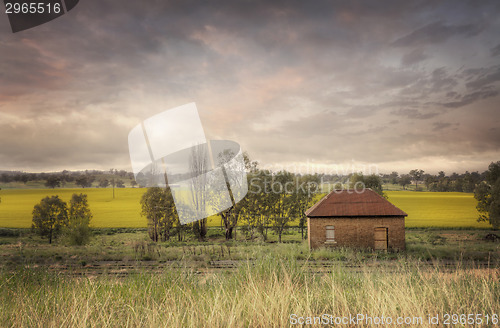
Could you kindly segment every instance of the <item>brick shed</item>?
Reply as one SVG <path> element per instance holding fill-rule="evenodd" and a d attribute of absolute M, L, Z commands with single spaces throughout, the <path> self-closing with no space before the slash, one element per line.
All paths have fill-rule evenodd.
<path fill-rule="evenodd" d="M 377 249 L 381 250 L 390 249 L 405 250 L 405 217 L 408 215 L 387 200 L 370 189 L 365 189 L 364 191 L 344 190 L 334 190 L 305 212 L 308 219 L 308 242 L 311 249 L 322 247 L 342 247 L 340 246 Z"/>

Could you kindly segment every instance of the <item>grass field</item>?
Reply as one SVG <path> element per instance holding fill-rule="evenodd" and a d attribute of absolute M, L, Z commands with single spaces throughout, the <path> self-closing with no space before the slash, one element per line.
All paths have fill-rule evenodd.
<path fill-rule="evenodd" d="M 387 267 L 363 267 L 359 273 L 346 268 L 342 264 L 334 266 L 329 274 L 312 274 L 296 261 L 269 255 L 252 263 L 242 265 L 240 269 L 230 274 L 222 272 L 200 275 L 190 270 L 173 268 L 157 274 L 146 272 L 121 278 L 106 276 L 76 278 L 40 270 L 29 270 L 0 274 L 2 285 L 0 292 L 0 324 L 4 327 L 285 327 L 315 322 L 314 327 L 324 326 L 333 327 L 437 327 L 429 322 L 429 315 L 439 315 L 441 328 L 448 319 L 447 327 L 466 327 L 459 319 L 446 318 L 444 314 L 488 314 L 488 319 L 481 317 L 482 326 L 491 327 L 498 325 L 499 302 L 498 271 L 493 269 L 461 269 L 451 272 L 438 268 L 430 270 L 423 269 L 414 263 L 405 263 L 403 259 Z M 342 318 L 351 315 L 358 318 L 354 325 L 342 324 Z M 373 324 L 374 317 L 386 317 L 384 324 Z"/>
<path fill-rule="evenodd" d="M 214 228 L 206 242 L 197 242 L 194 237 L 184 242 L 175 241 L 154 243 L 149 240 L 145 229 L 99 229 L 86 246 L 68 246 L 61 238 L 51 244 L 28 230 L 0 228 L 0 327 L 278 327 L 301 326 L 300 321 L 313 320 L 315 327 L 497 327 L 500 312 L 499 255 L 500 244 L 485 241 L 483 237 L 492 230 L 446 230 L 412 229 L 407 232 L 407 250 L 401 253 L 377 252 L 368 249 L 328 248 L 310 251 L 298 232 L 288 233 L 289 241 L 283 244 L 244 240 L 241 233 L 239 239 L 226 242 L 222 231 Z M 359 315 L 371 318 L 380 317 L 391 318 L 393 324 L 372 324 L 370 319 L 340 324 L 338 318 Z M 445 318 L 446 314 L 470 314 L 479 314 L 482 322 L 462 323 L 469 317 Z M 439 316 L 439 325 L 429 322 L 428 315 Z M 336 320 L 323 325 L 329 314 L 335 316 Z"/>
<path fill-rule="evenodd" d="M 94 216 L 91 226 L 98 227 L 146 227 L 146 219 L 140 215 L 140 205 L 139 200 L 146 189 L 132 188 L 115 188 L 115 200 L 110 188 L 103 189 L 99 188 L 73 189 L 18 189 L 0 190 L 0 196 L 3 200 L 0 204 L 0 227 L 30 227 L 31 223 L 33 206 L 46 196 L 59 195 L 63 200 L 68 201 L 73 193 L 84 193 L 88 195 L 89 203 Z M 449 192 L 442 193 L 432 192 L 388 191 L 387 194 L 391 202 L 409 214 L 405 224 L 409 227 L 489 227 L 487 223 L 480 223 L 476 221 L 478 214 L 475 208 L 476 202 L 472 194 Z M 212 216 L 209 220 L 209 226 L 220 226 L 220 218 Z"/>

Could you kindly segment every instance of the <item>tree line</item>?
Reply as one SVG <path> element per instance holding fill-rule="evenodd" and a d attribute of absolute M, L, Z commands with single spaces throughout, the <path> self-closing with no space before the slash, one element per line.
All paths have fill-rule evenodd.
<path fill-rule="evenodd" d="M 320 181 L 317 175 L 300 175 L 285 171 L 275 172 L 259 169 L 256 161 L 250 161 L 245 153 L 244 158 L 247 176 L 248 193 L 243 199 L 227 209 L 219 213 L 221 224 L 225 231 L 225 236 L 227 240 L 233 239 L 235 229 L 238 224 L 244 224 L 251 239 L 256 234 L 260 235 L 266 241 L 268 237 L 268 230 L 272 229 L 276 232 L 280 243 L 284 231 L 291 221 L 299 220 L 299 226 L 303 231 L 306 225 L 305 210 L 312 205 L 314 195 L 319 192 Z M 207 218 L 202 219 L 185 225 L 180 224 L 170 188 L 153 187 L 148 189 L 141 198 L 142 215 L 148 219 L 149 235 L 153 241 L 168 241 L 172 235 L 177 235 L 178 240 L 182 240 L 186 232 L 190 230 L 200 241 L 205 240 L 207 235 Z M 210 205 L 216 206 L 218 200 L 214 198 Z"/>
<path fill-rule="evenodd" d="M 298 220 L 303 239 L 307 221 L 304 212 L 316 201 L 315 196 L 321 192 L 321 180 L 318 174 L 301 175 L 285 171 L 274 172 L 259 169 L 257 161 L 251 162 L 246 154 L 244 157 L 247 176 L 248 193 L 242 200 L 218 214 L 225 231 L 225 239 L 231 240 L 235 229 L 238 224 L 244 225 L 247 234 L 253 239 L 256 233 L 267 241 L 269 229 L 274 229 L 281 243 L 283 232 L 291 221 Z M 69 206 L 57 196 L 45 197 L 33 209 L 32 229 L 44 237 L 48 237 L 49 243 L 64 230 L 73 244 L 84 244 L 90 236 L 89 223 L 92 216 L 88 205 L 87 194 L 73 194 Z M 171 190 L 168 186 L 165 188 L 155 187 L 147 189 L 140 200 L 142 209 L 141 214 L 147 218 L 149 236 L 154 241 L 168 241 L 171 237 L 176 235 L 179 241 L 184 240 L 186 234 L 189 230 L 201 241 L 205 240 L 207 233 L 207 218 L 188 224 L 182 225 L 177 214 Z M 478 202 L 477 208 L 480 214 L 478 221 L 490 222 L 494 229 L 500 228 L 500 161 L 490 164 L 488 170 L 483 174 L 485 179 L 474 185 L 474 196 Z M 352 175 L 348 188 L 356 188 L 359 183 L 364 188 L 370 188 L 385 197 L 382 187 L 383 177 L 375 175 L 365 176 L 357 173 Z M 422 169 L 412 173 L 423 177 Z M 335 185 L 334 188 L 345 187 L 345 185 Z M 438 176 L 445 177 L 441 172 Z"/>
<path fill-rule="evenodd" d="M 110 187 L 125 188 L 127 183 L 132 187 L 138 186 L 144 188 L 135 181 L 133 173 L 123 170 L 119 170 L 111 168 L 109 171 L 92 170 L 78 171 L 71 171 L 65 170 L 60 172 L 44 173 L 30 173 L 14 171 L 5 171 L 0 173 L 0 183 L 20 182 L 26 184 L 30 182 L 42 181 L 47 188 L 54 188 L 65 187 L 67 183 L 73 183 L 82 188 L 106 188 Z M 461 174 L 454 172 L 448 176 L 443 170 L 436 174 L 431 174 L 419 169 L 414 169 L 405 174 L 400 174 L 395 171 L 388 174 L 384 174 L 370 175 L 380 177 L 382 185 L 399 185 L 404 189 L 411 185 L 415 185 L 415 190 L 423 190 L 418 185 L 425 186 L 427 191 L 444 192 L 464 192 L 473 193 L 477 184 L 486 180 L 487 171 L 480 173 L 478 171 L 472 172 L 467 171 Z M 356 175 L 360 176 L 360 173 L 355 173 L 340 175 L 319 173 L 314 175 L 322 183 L 328 182 L 339 183 L 345 183 L 357 179 Z"/>
<path fill-rule="evenodd" d="M 0 173 L 0 182 L 3 183 L 17 182 L 25 184 L 29 182 L 44 182 L 45 187 L 55 189 L 53 188 L 65 187 L 67 183 L 73 183 L 82 188 L 88 188 L 92 187 L 101 188 L 114 187 L 121 188 L 125 188 L 125 180 L 129 180 L 131 188 L 137 186 L 133 173 L 122 170 L 117 170 L 112 168 L 108 171 L 91 170 L 79 171 L 69 171 L 65 170 L 60 172 L 44 173 L 31 173 L 11 171 Z"/>
<path fill-rule="evenodd" d="M 424 185 L 427 191 L 440 192 L 464 192 L 473 193 L 477 184 L 478 184 L 486 179 L 486 171 L 482 173 L 465 171 L 467 172 L 460 174 L 454 172 L 450 175 L 446 175 L 444 171 L 441 171 L 436 174 L 430 174 L 420 169 L 409 170 L 407 174 L 400 174 L 397 172 L 393 172 L 389 174 L 384 174 L 380 175 L 383 183 L 386 184 L 400 185 L 404 189 L 413 184 L 415 185 L 415 191 L 419 191 L 419 184 Z"/>

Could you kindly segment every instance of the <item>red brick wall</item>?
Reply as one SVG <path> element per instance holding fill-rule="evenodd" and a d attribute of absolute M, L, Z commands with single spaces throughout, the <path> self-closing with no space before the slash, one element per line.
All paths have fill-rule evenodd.
<path fill-rule="evenodd" d="M 404 217 L 375 217 L 373 218 L 308 218 L 308 237 L 309 247 L 312 249 L 324 246 L 374 248 L 374 230 L 378 227 L 384 227 L 388 228 L 388 245 L 389 249 L 396 249 L 405 250 L 405 236 Z M 335 244 L 329 244 L 325 245 L 326 237 L 326 227 L 332 225 L 335 227 Z"/>

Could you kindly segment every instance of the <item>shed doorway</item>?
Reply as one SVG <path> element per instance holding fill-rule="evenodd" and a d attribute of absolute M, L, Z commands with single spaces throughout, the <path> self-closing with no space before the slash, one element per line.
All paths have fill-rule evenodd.
<path fill-rule="evenodd" d="M 384 227 L 377 227 L 376 229 L 375 227 L 374 238 L 374 249 L 377 250 L 387 250 L 388 246 L 388 228 Z"/>

